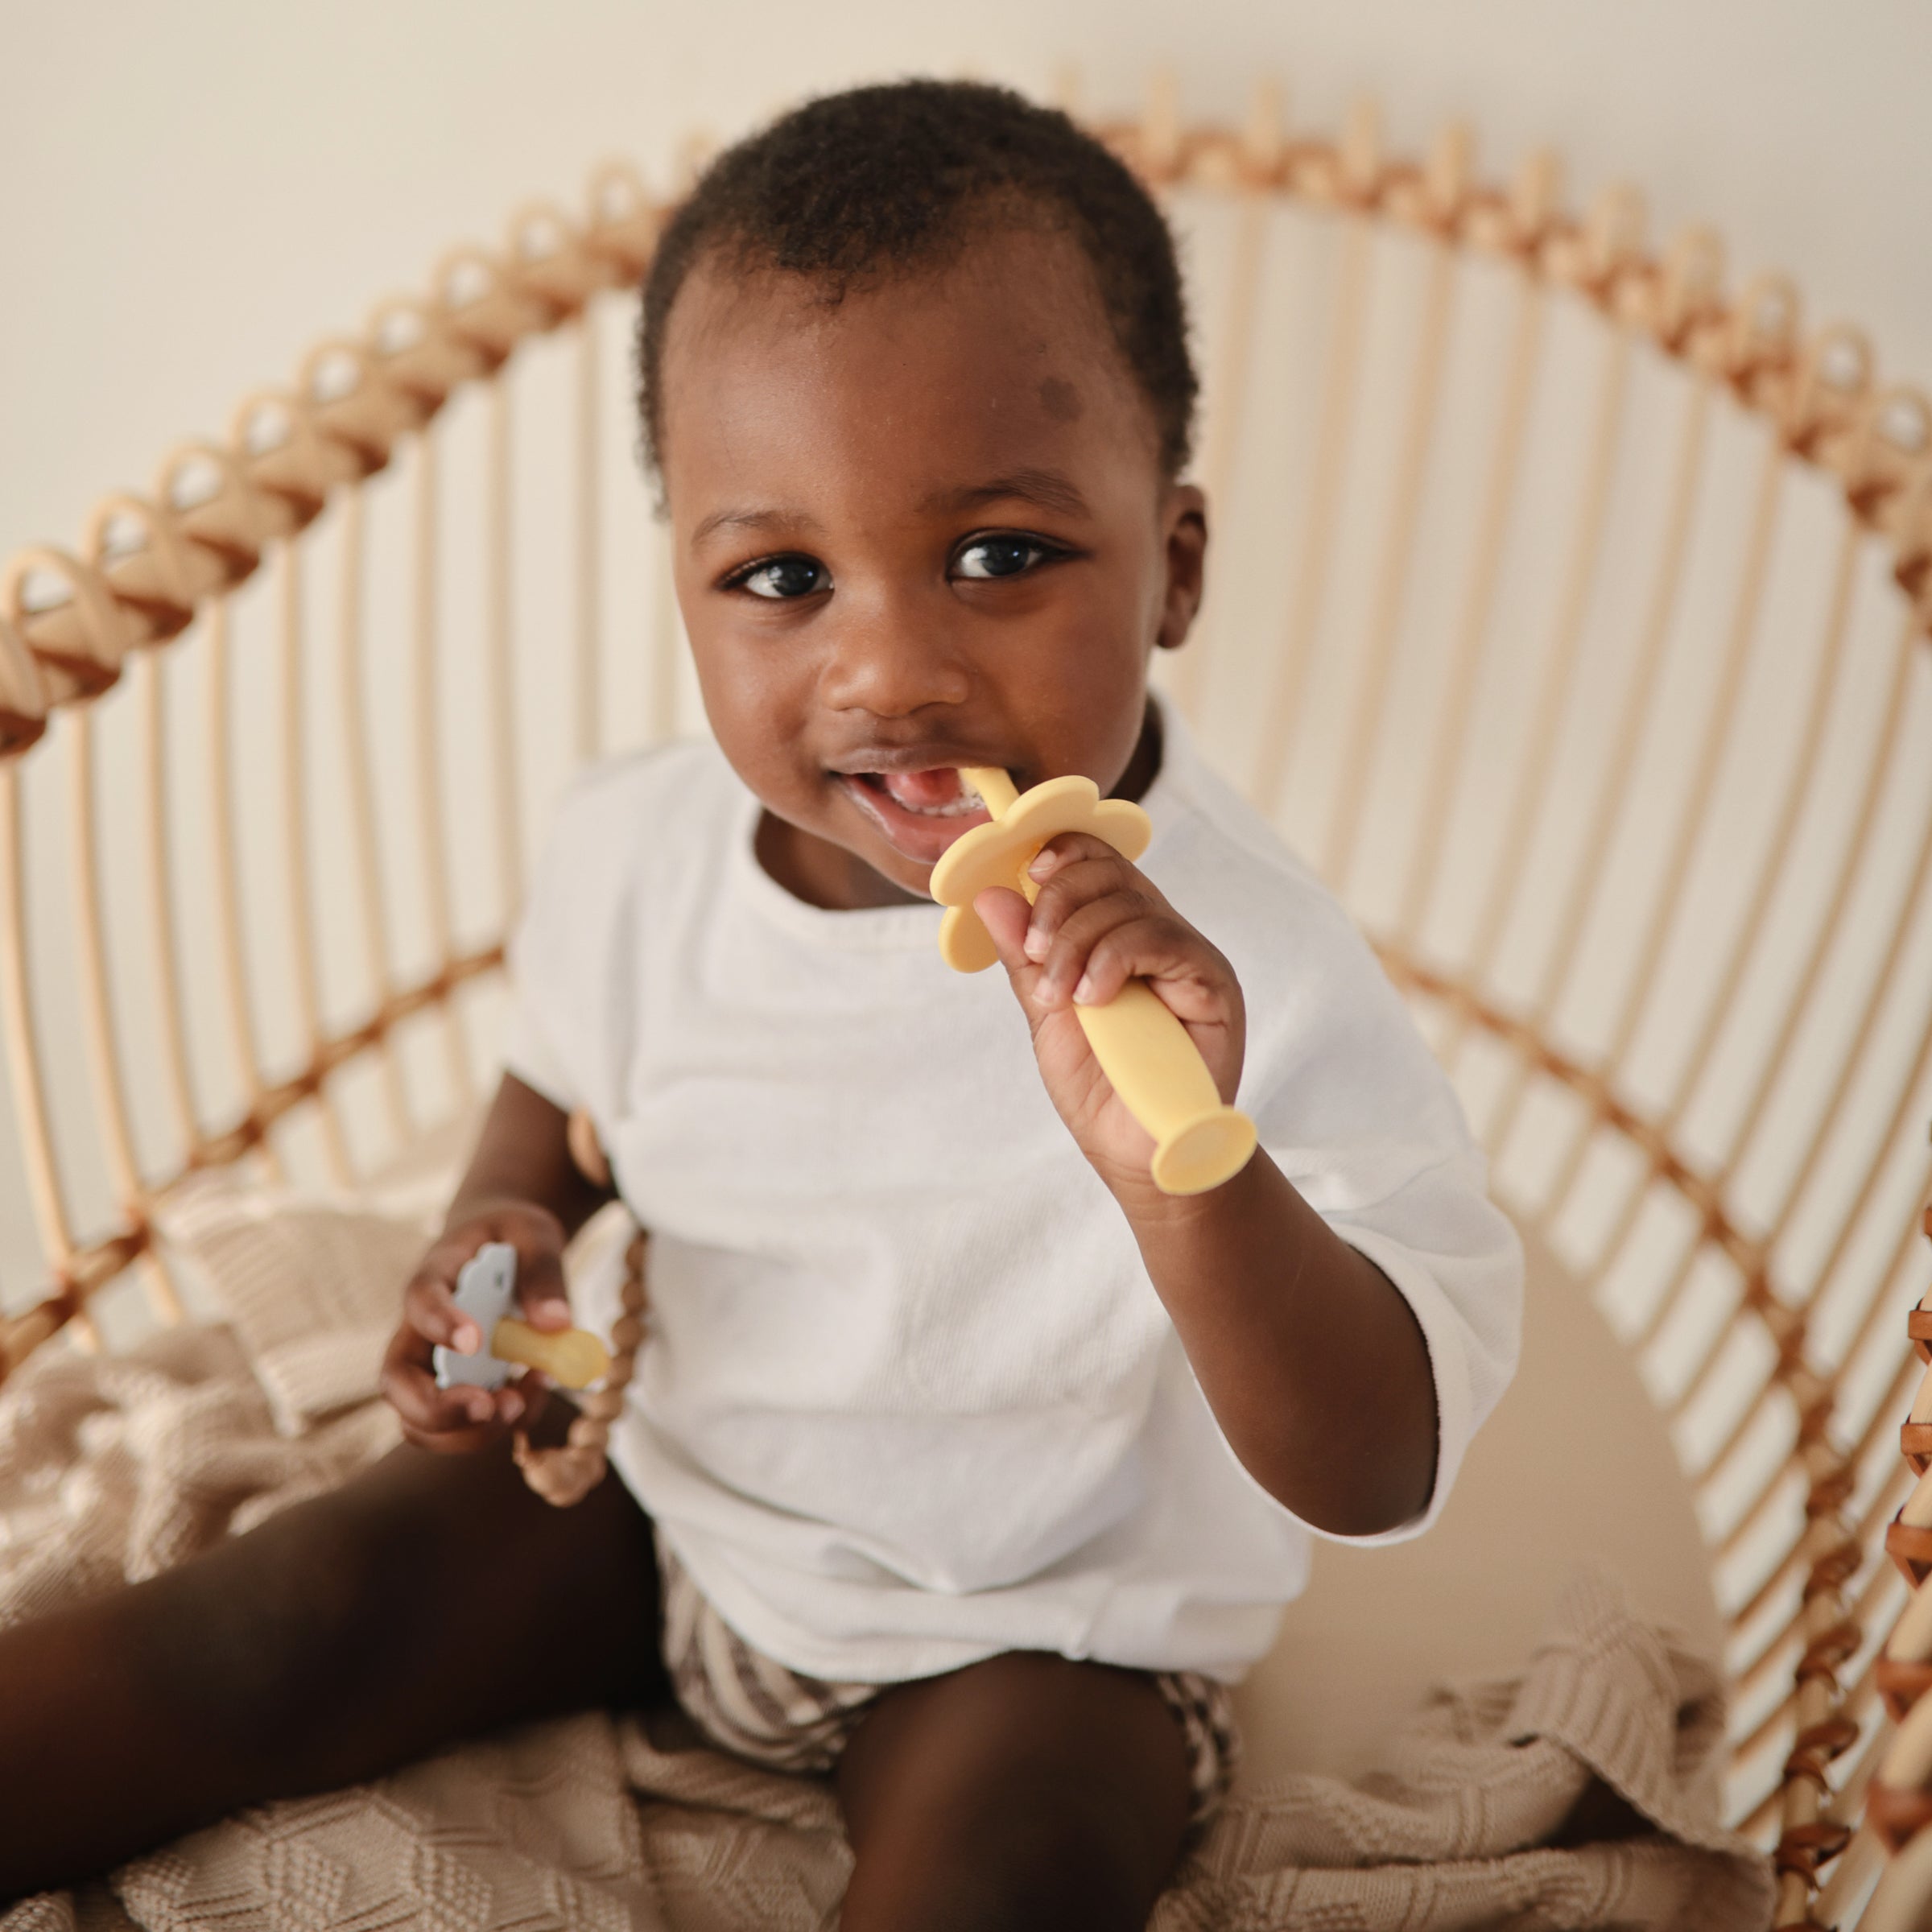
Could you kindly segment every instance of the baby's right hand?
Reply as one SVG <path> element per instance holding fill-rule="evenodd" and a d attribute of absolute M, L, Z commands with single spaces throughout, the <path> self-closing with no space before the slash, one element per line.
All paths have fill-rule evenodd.
<path fill-rule="evenodd" d="M 533 1370 L 494 1392 L 472 1385 L 436 1386 L 432 1351 L 439 1344 L 469 1354 L 486 1345 L 475 1321 L 459 1311 L 454 1301 L 458 1272 L 487 1242 L 508 1242 L 518 1251 L 518 1297 L 524 1319 L 539 1330 L 559 1331 L 571 1326 L 561 1265 L 565 1236 L 561 1223 L 549 1212 L 530 1202 L 507 1200 L 477 1205 L 452 1222 L 425 1254 L 404 1291 L 404 1320 L 388 1346 L 382 1376 L 382 1392 L 398 1414 L 407 1440 L 439 1452 L 465 1452 L 481 1447 L 507 1426 L 534 1419 L 546 1398 L 546 1380 Z"/>

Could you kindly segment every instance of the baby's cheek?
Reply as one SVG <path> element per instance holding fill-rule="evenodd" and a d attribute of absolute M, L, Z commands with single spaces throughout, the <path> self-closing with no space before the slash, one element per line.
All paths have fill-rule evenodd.
<path fill-rule="evenodd" d="M 770 808 L 795 821 L 807 807 L 816 772 L 808 774 L 804 762 L 790 750 L 793 736 L 784 733 L 778 720 L 707 705 L 719 747 L 741 781 Z"/>

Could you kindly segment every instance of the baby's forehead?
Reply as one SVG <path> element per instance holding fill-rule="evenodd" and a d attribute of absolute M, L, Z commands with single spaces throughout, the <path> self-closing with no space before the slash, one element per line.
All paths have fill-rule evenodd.
<path fill-rule="evenodd" d="M 928 324 L 935 312 L 997 307 L 1005 312 L 1007 330 L 1027 328 L 1096 360 L 1115 344 L 1093 264 L 1075 237 L 1043 220 L 977 225 L 903 263 L 877 260 L 848 274 L 799 273 L 758 254 L 724 245 L 709 250 L 695 264 L 669 320 L 667 350 L 692 341 L 719 340 L 720 323 L 753 325 L 750 332 L 782 336 L 797 330 L 833 330 L 850 321 L 889 326 L 902 317 L 909 328 Z M 695 330 L 679 328 L 687 317 L 697 322 Z"/>
<path fill-rule="evenodd" d="M 663 361 L 664 437 L 668 467 L 719 435 L 743 435 L 760 419 L 847 418 L 878 433 L 949 424 L 952 436 L 993 436 L 1034 415 L 1137 446 L 1157 438 L 1152 409 L 1118 345 L 1091 264 L 1076 240 L 1048 225 L 993 226 L 964 236 L 942 257 L 902 270 L 875 268 L 844 279 L 800 275 L 719 248 L 695 265 L 667 321 Z"/>

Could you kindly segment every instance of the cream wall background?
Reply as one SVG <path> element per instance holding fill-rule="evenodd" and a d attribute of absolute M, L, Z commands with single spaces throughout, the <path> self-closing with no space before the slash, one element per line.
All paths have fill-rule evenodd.
<path fill-rule="evenodd" d="M 1238 114 L 1257 73 L 1282 75 L 1295 121 L 1327 129 L 1359 91 L 1380 95 L 1397 145 L 1415 147 L 1447 116 L 1469 117 L 1492 170 L 1544 142 L 1563 151 L 1579 194 L 1625 177 L 1647 190 L 1660 229 L 1708 219 L 1731 239 L 1740 271 L 1781 266 L 1798 275 L 1813 317 L 1860 320 L 1892 374 L 1932 382 L 1932 147 L 1924 90 L 1932 75 L 1932 3 L 1913 0 L 982 0 L 960 10 L 877 0 L 277 0 L 8 1 L 0 9 L 0 555 L 28 540 L 73 541 L 89 504 L 109 486 L 146 485 L 160 452 L 181 434 L 218 431 L 246 388 L 283 381 L 319 333 L 357 323 L 378 295 L 420 285 L 431 256 L 457 237 L 494 238 L 510 207 L 533 193 L 573 199 L 597 159 L 626 153 L 663 180 L 683 130 L 733 133 L 795 93 L 911 70 L 970 71 L 1044 91 L 1062 62 L 1078 62 L 1092 105 L 1131 102 L 1152 64 L 1172 64 L 1190 111 Z"/>

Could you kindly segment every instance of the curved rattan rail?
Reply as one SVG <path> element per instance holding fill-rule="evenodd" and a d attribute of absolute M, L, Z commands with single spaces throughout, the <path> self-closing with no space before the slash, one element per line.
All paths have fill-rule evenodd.
<path fill-rule="evenodd" d="M 582 216 L 526 211 L 500 251 L 460 250 L 440 263 L 422 299 L 386 303 L 360 336 L 325 344 L 294 386 L 247 398 L 226 441 L 174 452 L 150 496 L 109 498 L 76 553 L 35 550 L 0 576 L 0 1013 L 23 1161 L 48 1286 L 35 1304 L 0 1323 L 0 1377 L 70 1323 L 85 1340 L 91 1302 L 111 1282 L 142 1281 L 171 1319 L 180 1310 L 149 1230 L 154 1203 L 189 1172 L 252 1154 L 273 1162 L 284 1123 L 316 1122 L 328 1167 L 347 1179 L 356 1166 L 335 1093 L 345 1069 L 372 1066 L 400 1141 L 418 1127 L 397 1046 L 412 1022 L 436 1025 L 453 1093 L 472 1082 L 456 995 L 501 957 L 500 943 L 465 941 L 451 909 L 437 679 L 435 543 L 444 479 L 435 431 L 460 392 L 489 397 L 481 669 L 498 771 L 514 773 L 518 746 L 510 660 L 511 422 L 501 372 L 532 338 L 577 328 L 578 584 L 569 675 L 576 751 L 601 749 L 597 419 L 602 408 L 588 308 L 637 282 L 664 211 L 621 167 L 595 180 Z M 1703 814 L 1773 547 L 1776 489 L 1787 465 L 1825 478 L 1843 502 L 1845 535 L 1822 678 L 1835 675 L 1856 560 L 1883 555 L 1897 605 L 1896 675 L 1823 934 L 1836 930 L 1895 762 L 1905 686 L 1932 629 L 1932 409 L 1879 382 L 1863 338 L 1846 328 L 1802 334 L 1791 287 L 1724 287 L 1715 243 L 1694 233 L 1661 254 L 1645 248 L 1635 198 L 1605 195 L 1587 218 L 1566 213 L 1539 158 L 1512 187 L 1473 175 L 1468 142 L 1452 131 L 1422 163 L 1383 152 L 1373 112 L 1358 110 L 1339 142 L 1289 137 L 1265 93 L 1245 130 L 1184 127 L 1165 94 L 1138 121 L 1100 131 L 1155 184 L 1230 201 L 1241 213 L 1214 362 L 1224 426 L 1248 377 L 1266 208 L 1330 210 L 1343 235 L 1331 365 L 1314 430 L 1317 473 L 1254 791 L 1265 803 L 1284 783 L 1286 737 L 1308 675 L 1340 476 L 1348 452 L 1368 237 L 1403 232 L 1430 252 L 1424 313 L 1387 524 L 1393 568 L 1369 615 L 1358 738 L 1347 765 L 1327 869 L 1344 883 L 1361 838 L 1370 749 L 1395 671 L 1406 569 L 1439 386 L 1448 263 L 1486 256 L 1513 270 L 1521 341 L 1534 343 L 1546 298 L 1587 304 L 1605 323 L 1608 347 L 1550 671 L 1537 715 L 1546 726 L 1566 699 L 1600 546 L 1632 345 L 1645 345 L 1689 373 L 1675 487 L 1694 488 L 1715 400 L 1728 398 L 1766 431 L 1765 484 L 1746 545 L 1741 601 L 1639 980 L 1657 965 Z M 1709 1385 L 1728 1335 L 1761 1334 L 1751 1398 L 1690 1472 L 1737 1496 L 1714 1532 L 1718 1559 L 1772 1540 L 1728 1607 L 1744 1728 L 1734 1742 L 1745 1822 L 1777 1838 L 1779 1924 L 1803 1924 L 1876 1757 L 1876 1636 L 1897 1612 L 1896 1595 L 1872 1557 L 1900 1491 L 1873 1476 L 1913 1381 L 1909 1359 L 1848 1423 L 1834 1408 L 1842 1366 L 1880 1323 L 1908 1227 L 1856 1309 L 1850 1340 L 1820 1360 L 1810 1323 L 1867 1212 L 1880 1162 L 1853 1192 L 1853 1211 L 1808 1284 L 1779 1261 L 1784 1212 L 1755 1213 L 1736 1198 L 1736 1170 L 1819 981 L 1821 936 L 1727 1156 L 1699 1155 L 1679 1131 L 1712 1047 L 1709 1022 L 1674 1092 L 1642 1100 L 1623 1077 L 1639 1002 L 1627 1002 L 1607 1051 L 1567 1050 L 1549 1022 L 1571 970 L 1629 761 L 1605 792 L 1538 995 L 1512 999 L 1489 980 L 1553 756 L 1532 753 L 1501 832 L 1502 855 L 1469 958 L 1451 970 L 1416 943 L 1440 832 L 1424 830 L 1395 920 L 1377 936 L 1392 976 L 1436 1013 L 1451 1063 L 1484 1041 L 1513 1067 L 1492 1142 L 1507 1134 L 1538 1082 L 1562 1088 L 1582 1111 L 1543 1213 L 1568 1197 L 1593 1136 L 1608 1135 L 1636 1164 L 1620 1218 L 1586 1277 L 1595 1284 L 1624 1248 L 1649 1189 L 1667 1191 L 1695 1236 L 1636 1335 L 1640 1348 L 1689 1305 L 1695 1266 L 1719 1256 L 1742 1285 L 1664 1406 L 1682 1414 Z M 346 573 L 339 644 L 347 821 L 340 828 L 377 991 L 359 1022 L 332 1025 L 316 985 L 305 744 L 298 696 L 284 696 L 293 993 L 307 1046 L 294 1067 L 270 1066 L 253 1001 L 232 754 L 235 600 L 264 572 L 273 575 L 286 692 L 300 691 L 305 652 L 301 539 L 327 505 Z M 418 551 L 415 811 L 433 960 L 405 975 L 391 943 L 357 625 L 365 486 L 407 451 Z M 25 877 L 21 761 L 46 736 L 69 737 L 72 964 L 93 1084 L 92 1132 L 116 1210 L 82 1224 L 51 1114 Z M 192 630 L 207 655 L 208 844 L 201 853 L 240 1104 L 214 1119 L 197 1091 L 186 1025 L 170 792 L 175 752 L 158 653 Z M 124 681 L 139 709 L 150 901 L 130 951 L 150 977 L 153 1059 L 175 1158 L 138 1157 L 123 1023 L 116 1020 L 92 703 Z M 1433 824 L 1447 819 L 1473 682 L 1492 628 L 1497 559 L 1517 488 L 1529 376 L 1505 386 L 1437 749 Z M 1783 819 L 1724 976 L 1735 995 L 1817 767 L 1816 735 L 1795 758 Z M 1932 825 L 1846 1061 L 1861 1052 L 1906 960 Z M 497 787 L 491 836 L 505 903 L 514 903 L 522 832 L 514 786 Z M 1652 684 L 1677 568 L 1667 550 L 1634 690 Z M 666 611 L 647 692 L 654 731 L 675 704 Z M 1786 1200 L 1800 1191 L 1847 1100 L 1831 1091 Z M 1882 1125 L 1881 1149 L 1911 1125 L 1923 1045 Z M 1769 1415 L 1787 1433 L 1740 1490 L 1732 1478 Z M 1234 462 L 1232 432 L 1212 436 L 1203 467 L 1215 496 Z M 1642 729 L 1645 700 L 1633 697 L 1619 743 Z"/>

